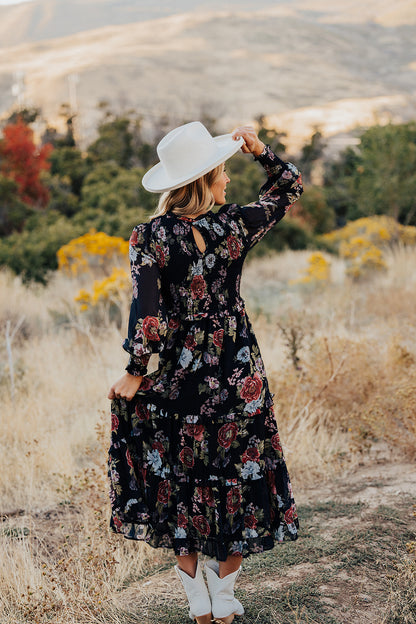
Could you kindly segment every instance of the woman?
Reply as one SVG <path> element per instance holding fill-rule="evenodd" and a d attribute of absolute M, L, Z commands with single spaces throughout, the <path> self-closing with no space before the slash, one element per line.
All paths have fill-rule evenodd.
<path fill-rule="evenodd" d="M 260 352 L 239 293 L 241 270 L 247 253 L 285 214 L 302 192 L 300 175 L 296 167 L 279 159 L 258 137 L 252 127 L 238 127 L 232 134 L 213 138 L 202 124 L 196 121 L 171 131 L 158 145 L 159 163 L 143 177 L 143 187 L 152 192 L 164 192 L 152 221 L 134 228 L 130 242 L 133 295 L 128 336 L 123 346 L 131 356 L 126 372 L 112 387 L 108 395 L 112 402 L 112 443 L 109 456 L 113 530 L 129 538 L 144 540 L 152 546 L 173 548 L 179 564 L 175 568 L 185 588 L 190 605 L 190 617 L 200 624 L 210 623 L 212 617 L 227 624 L 245 611 L 232 592 L 244 556 L 272 548 L 275 540 L 282 541 L 284 532 L 296 540 L 298 523 L 292 492 L 273 412 L 272 401 Z M 244 153 L 251 153 L 265 169 L 268 177 L 258 200 L 247 206 L 224 205 L 228 178 L 223 163 L 241 148 Z M 159 352 L 159 369 L 146 376 L 150 353 Z M 198 561 L 198 552 L 212 557 L 205 565 L 208 591 Z M 211 209 L 214 204 L 222 206 L 215 214 Z"/>

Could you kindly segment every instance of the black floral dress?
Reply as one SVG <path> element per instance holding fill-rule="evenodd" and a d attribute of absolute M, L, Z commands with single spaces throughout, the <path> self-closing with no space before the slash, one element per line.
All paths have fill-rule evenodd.
<path fill-rule="evenodd" d="M 133 290 L 128 337 L 123 346 L 131 354 L 127 370 L 134 375 L 145 374 L 141 387 L 131 402 L 121 399 L 112 401 L 112 439 L 109 454 L 110 495 L 112 506 L 111 528 L 128 538 L 143 540 L 155 547 L 173 548 L 178 556 L 200 551 L 220 561 L 237 552 L 245 556 L 272 548 L 275 540 L 282 541 L 285 532 L 294 540 L 297 536 L 298 521 L 291 487 L 273 411 L 273 404 L 259 348 L 239 293 L 241 270 L 247 253 L 285 214 L 302 192 L 300 175 L 294 164 L 284 163 L 267 146 L 258 159 L 269 177 L 260 191 L 259 200 L 246 206 L 225 205 L 216 213 L 210 211 L 191 221 L 169 213 L 134 228 L 130 242 L 130 254 Z M 145 375 L 149 358 L 153 352 L 159 352 L 159 366 L 155 372 Z M 195 241 L 192 227 L 198 228 L 207 248 L 201 253 Z"/>

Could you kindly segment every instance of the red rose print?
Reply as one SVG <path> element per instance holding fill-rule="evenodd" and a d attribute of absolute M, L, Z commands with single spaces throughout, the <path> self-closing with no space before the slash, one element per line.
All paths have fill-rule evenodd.
<path fill-rule="evenodd" d="M 131 235 L 129 241 L 130 245 L 135 246 L 137 243 L 138 239 L 138 235 L 137 231 L 134 230 Z"/>
<path fill-rule="evenodd" d="M 158 451 L 160 456 L 163 456 L 165 450 L 163 445 L 160 441 L 156 440 L 152 445 L 152 449 L 156 450 Z"/>
<path fill-rule="evenodd" d="M 222 329 L 214 331 L 213 338 L 213 342 L 216 346 L 221 348 L 223 344 L 224 332 L 224 331 L 225 330 Z"/>
<path fill-rule="evenodd" d="M 238 431 L 238 427 L 236 423 L 232 422 L 233 423 L 226 423 L 219 429 L 218 434 L 218 441 L 219 445 L 226 449 L 230 448 L 231 444 L 236 439 Z"/>
<path fill-rule="evenodd" d="M 156 260 L 159 266 L 159 267 L 163 268 L 165 264 L 165 255 L 163 250 L 160 245 L 156 244 L 155 251 L 156 251 L 155 256 L 156 254 Z"/>
<path fill-rule="evenodd" d="M 145 405 L 144 405 L 140 402 L 139 401 L 136 405 L 135 412 L 139 422 L 143 422 L 149 419 L 150 415 L 149 411 Z"/>
<path fill-rule="evenodd" d="M 171 487 L 169 481 L 165 480 L 159 483 L 157 498 L 158 502 L 162 503 L 163 505 L 167 504 L 171 494 Z"/>
<path fill-rule="evenodd" d="M 227 243 L 229 254 L 232 259 L 237 259 L 239 256 L 241 248 L 241 245 L 235 236 L 230 235 L 227 239 Z"/>
<path fill-rule="evenodd" d="M 195 338 L 192 334 L 188 334 L 186 337 L 185 342 L 185 347 L 190 350 L 192 351 L 197 345 Z"/>
<path fill-rule="evenodd" d="M 256 461 L 259 459 L 260 455 L 258 449 L 253 447 L 254 448 L 249 448 L 243 453 L 242 458 L 242 462 L 245 463 L 248 461 Z"/>
<path fill-rule="evenodd" d="M 131 456 L 129 449 L 127 449 L 126 452 L 126 457 L 128 465 L 132 468 L 133 468 L 133 464 Z"/>
<path fill-rule="evenodd" d="M 255 529 L 257 526 L 257 520 L 254 515 L 249 515 L 244 517 L 244 524 L 245 528 L 251 529 Z"/>
<path fill-rule="evenodd" d="M 207 505 L 211 507 L 215 505 L 212 490 L 213 489 L 209 486 L 200 486 L 202 487 L 197 487 L 198 501 L 198 502 L 207 504 Z"/>
<path fill-rule="evenodd" d="M 209 535 L 210 531 L 210 527 L 208 522 L 204 516 L 200 515 L 193 517 L 193 524 L 196 529 L 203 535 Z"/>
<path fill-rule="evenodd" d="M 296 511 L 294 505 L 293 505 L 285 512 L 284 517 L 284 519 L 287 524 L 291 524 L 294 520 L 296 516 Z"/>
<path fill-rule="evenodd" d="M 227 510 L 230 514 L 234 514 L 240 508 L 241 502 L 241 494 L 239 488 L 233 486 L 227 494 L 226 505 Z"/>
<path fill-rule="evenodd" d="M 253 377 L 248 376 L 245 379 L 242 387 L 240 393 L 241 398 L 245 401 L 248 402 L 258 399 L 261 393 L 262 385 L 262 381 L 259 374 L 255 373 Z"/>
<path fill-rule="evenodd" d="M 185 435 L 187 435 L 194 438 L 194 439 L 198 441 L 202 441 L 204 436 L 204 433 L 205 429 L 203 425 L 199 424 L 194 424 L 190 423 L 185 425 Z"/>
<path fill-rule="evenodd" d="M 280 440 L 279 433 L 277 433 L 271 437 L 271 442 L 273 449 L 279 452 L 282 452 L 282 448 L 280 444 Z"/>
<path fill-rule="evenodd" d="M 194 455 L 192 449 L 188 447 L 184 447 L 180 453 L 179 456 L 182 463 L 188 468 L 189 468 L 193 467 L 194 463 Z"/>
<path fill-rule="evenodd" d="M 122 523 L 120 519 L 117 517 L 113 517 L 113 523 L 117 529 L 120 529 L 122 527 Z"/>
<path fill-rule="evenodd" d="M 147 316 L 143 322 L 143 332 L 146 338 L 153 341 L 159 341 L 160 339 L 158 332 L 159 324 L 159 320 L 155 317 L 151 316 Z"/>
<path fill-rule="evenodd" d="M 118 417 L 114 414 L 112 412 L 111 417 L 111 431 L 113 432 L 117 431 L 119 425 L 119 421 Z"/>
<path fill-rule="evenodd" d="M 176 330 L 179 326 L 180 324 L 178 320 L 176 319 L 170 319 L 168 325 L 169 328 L 172 329 Z"/>
<path fill-rule="evenodd" d="M 140 391 L 144 391 L 147 390 L 153 386 L 154 382 L 153 380 L 146 376 L 144 376 L 142 380 L 142 382 L 140 386 Z"/>
<path fill-rule="evenodd" d="M 179 513 L 177 519 L 177 521 L 178 527 L 182 528 L 186 528 L 188 524 L 188 523 L 187 519 L 185 515 L 181 513 Z"/>
<path fill-rule="evenodd" d="M 206 283 L 204 279 L 201 275 L 196 275 L 193 279 L 190 286 L 191 290 L 191 295 L 193 299 L 202 299 L 204 296 L 206 288 Z"/>

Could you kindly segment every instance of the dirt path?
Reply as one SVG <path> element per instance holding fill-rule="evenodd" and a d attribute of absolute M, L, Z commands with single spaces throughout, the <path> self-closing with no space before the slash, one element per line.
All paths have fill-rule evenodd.
<path fill-rule="evenodd" d="M 245 561 L 236 594 L 246 607 L 246 615 L 236 620 L 236 624 L 383 624 L 416 623 L 416 566 L 405 545 L 415 539 L 416 471 L 413 464 L 381 462 L 363 466 L 317 488 L 296 491 L 302 525 L 301 537 L 296 544 L 284 544 L 265 554 Z M 173 559 L 168 562 L 169 569 L 152 574 L 122 592 L 117 602 L 126 617 L 124 622 L 146 624 L 182 624 L 188 621 L 182 589 L 172 569 Z"/>

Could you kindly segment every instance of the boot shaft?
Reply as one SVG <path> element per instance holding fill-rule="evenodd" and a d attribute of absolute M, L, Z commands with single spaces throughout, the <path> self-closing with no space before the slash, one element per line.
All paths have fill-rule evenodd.
<path fill-rule="evenodd" d="M 234 597 L 234 587 L 236 580 L 240 573 L 241 567 L 236 571 L 223 578 L 219 578 L 219 563 L 213 560 L 206 561 L 205 568 L 209 591 L 211 597 L 212 613 L 214 618 L 227 617 L 231 615 L 242 615 L 244 611 L 243 607 L 239 601 Z"/>

